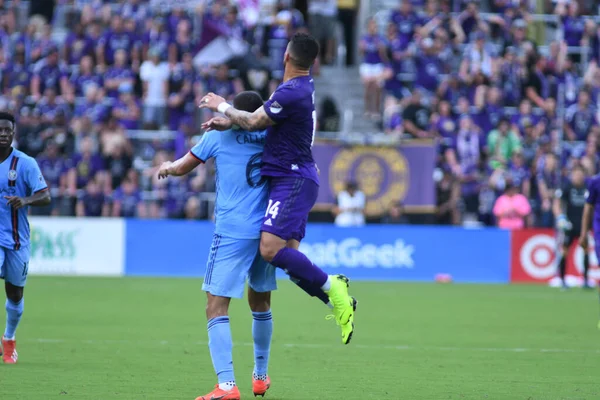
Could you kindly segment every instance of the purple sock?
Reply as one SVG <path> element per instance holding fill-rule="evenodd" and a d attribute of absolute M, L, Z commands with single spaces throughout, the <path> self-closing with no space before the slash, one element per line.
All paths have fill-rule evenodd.
<path fill-rule="evenodd" d="M 272 264 L 285 270 L 290 275 L 298 278 L 320 288 L 324 285 L 327 280 L 328 276 L 325 272 L 315 265 L 302 253 L 295 249 L 284 247 L 276 254 L 272 261 Z"/>

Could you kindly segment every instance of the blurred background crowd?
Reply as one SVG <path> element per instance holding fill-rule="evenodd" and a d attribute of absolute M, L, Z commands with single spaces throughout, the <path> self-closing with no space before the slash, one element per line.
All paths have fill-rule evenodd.
<path fill-rule="evenodd" d="M 555 192 L 567 179 L 572 168 L 581 166 L 589 177 L 598 171 L 600 69 L 600 36 L 597 1 L 551 0 L 372 0 L 368 8 L 357 0 L 193 0 L 46 0 L 16 1 L 0 0 L 0 108 L 14 111 L 18 117 L 18 147 L 36 158 L 52 189 L 53 204 L 35 212 L 47 215 L 115 216 L 153 218 L 211 218 L 214 195 L 213 167 L 201 166 L 190 177 L 157 181 L 150 167 L 183 155 L 198 139 L 200 123 L 211 116 L 197 108 L 198 101 L 208 90 L 230 99 L 241 89 L 256 90 L 266 99 L 282 78 L 282 59 L 288 39 L 297 30 L 308 30 L 322 42 L 322 58 L 312 71 L 317 77 L 328 68 L 353 72 L 362 79 L 364 96 L 354 114 L 367 127 L 358 131 L 359 135 L 385 136 L 392 144 L 415 139 L 436 141 L 439 149 L 435 179 L 438 207 L 432 222 L 454 225 L 471 221 L 495 225 L 494 202 L 504 192 L 520 192 L 528 199 L 531 210 L 522 218 L 528 226 L 553 226 L 552 201 Z M 343 136 L 346 106 L 333 97 L 319 96 L 319 130 Z M 406 222 L 401 203 L 392 203 L 385 221 Z M 351 183 L 352 196 L 361 190 Z"/>

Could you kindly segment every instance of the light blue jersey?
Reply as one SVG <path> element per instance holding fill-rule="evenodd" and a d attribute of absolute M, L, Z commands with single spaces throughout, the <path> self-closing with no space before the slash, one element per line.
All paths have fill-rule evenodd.
<path fill-rule="evenodd" d="M 30 231 L 27 217 L 29 207 L 24 207 L 18 210 L 16 210 L 9 206 L 3 196 L 11 196 L 28 197 L 35 193 L 48 189 L 47 185 L 36 161 L 31 157 L 20 151 L 13 149 L 9 157 L 0 164 L 0 247 L 11 250 L 18 250 L 22 247 L 28 247 L 30 238 Z"/>
<path fill-rule="evenodd" d="M 265 178 L 261 177 L 260 171 L 262 154 L 265 142 L 266 132 L 248 132 L 241 130 L 230 130 L 225 132 L 211 131 L 205 133 L 199 143 L 191 149 L 191 154 L 203 162 L 215 157 L 216 169 L 216 190 L 217 196 L 215 208 L 215 234 L 236 239 L 258 239 L 260 235 L 260 230 L 267 205 L 268 189 Z"/>

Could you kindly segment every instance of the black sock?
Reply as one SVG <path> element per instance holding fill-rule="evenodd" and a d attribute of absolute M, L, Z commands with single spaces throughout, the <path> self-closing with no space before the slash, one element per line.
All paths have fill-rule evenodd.
<path fill-rule="evenodd" d="M 308 294 L 313 297 L 318 297 L 326 306 L 330 301 L 328 295 L 319 287 L 317 287 L 304 280 L 299 279 L 290 275 L 290 280 L 302 289 Z"/>
<path fill-rule="evenodd" d="M 563 254 L 560 256 L 559 267 L 559 273 L 560 277 L 564 284 L 566 272 L 566 258 L 565 254 Z"/>

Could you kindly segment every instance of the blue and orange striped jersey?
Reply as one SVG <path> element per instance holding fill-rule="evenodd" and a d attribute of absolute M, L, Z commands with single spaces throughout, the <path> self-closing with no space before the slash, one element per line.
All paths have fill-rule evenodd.
<path fill-rule="evenodd" d="M 36 161 L 31 157 L 20 151 L 13 149 L 9 157 L 0 164 L 0 247 L 17 250 L 24 246 L 29 246 L 30 233 L 29 224 L 27 218 L 29 206 L 16 210 L 8 205 L 5 196 L 12 196 L 27 197 L 35 193 L 49 189 Z"/>

